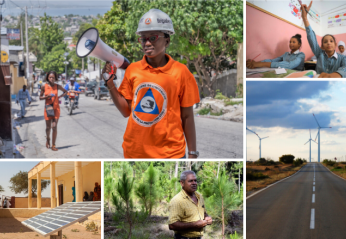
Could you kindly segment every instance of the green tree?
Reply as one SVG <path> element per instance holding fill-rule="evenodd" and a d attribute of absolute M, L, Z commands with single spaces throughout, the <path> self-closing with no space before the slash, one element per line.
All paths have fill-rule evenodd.
<path fill-rule="evenodd" d="M 64 62 L 65 60 L 63 54 L 65 53 L 66 49 L 66 43 L 62 43 L 52 48 L 51 51 L 46 53 L 41 60 L 39 65 L 42 70 L 46 72 L 52 70 L 57 72 L 58 73 L 63 73 L 65 70 L 65 66 Z M 68 69 L 72 68 L 71 64 L 68 64 Z M 70 56 L 69 55 L 67 60 L 69 60 Z"/>
<path fill-rule="evenodd" d="M 223 239 L 225 238 L 225 234 L 226 220 L 227 211 L 232 210 L 236 208 L 242 204 L 242 194 L 238 193 L 235 183 L 231 181 L 223 170 L 221 174 L 216 180 L 215 178 L 212 185 L 213 195 L 206 199 L 205 204 L 206 202 L 206 207 L 207 211 L 212 218 L 216 221 L 220 222 L 222 226 L 222 235 L 221 233 Z"/>
<path fill-rule="evenodd" d="M 4 192 L 5 191 L 3 187 L 0 185 L 0 192 Z"/>
<path fill-rule="evenodd" d="M 140 199 L 140 201 L 143 207 L 149 215 L 150 216 L 159 196 L 158 191 L 157 185 L 158 173 L 156 169 L 154 168 L 153 163 L 151 163 L 144 175 L 143 182 L 139 184 L 139 185 L 136 189 L 135 193 Z"/>
<path fill-rule="evenodd" d="M 21 171 L 16 174 L 10 179 L 11 186 L 9 187 L 14 194 L 21 193 L 28 194 L 28 172 L 22 171 Z M 37 180 L 32 179 L 32 196 L 35 197 L 36 197 L 37 187 Z M 41 191 L 45 190 L 50 183 L 50 181 L 48 180 L 41 180 Z"/>
<path fill-rule="evenodd" d="M 295 156 L 294 156 L 290 154 L 286 155 L 282 155 L 279 159 L 280 162 L 287 164 L 293 164 Z"/>
<path fill-rule="evenodd" d="M 232 170 L 236 171 L 232 173 L 233 177 L 236 181 L 237 178 L 238 182 L 238 192 L 240 192 L 241 186 L 240 188 L 241 176 L 239 176 L 243 173 L 241 173 L 243 168 L 243 162 L 241 161 L 239 162 L 235 162 L 232 166 Z"/>
<path fill-rule="evenodd" d="M 114 180 L 109 174 L 109 176 L 104 178 L 104 198 L 108 203 L 108 212 L 111 212 L 110 202 L 112 197 L 112 190 L 113 192 L 115 185 Z"/>
<path fill-rule="evenodd" d="M 132 197 L 132 193 L 134 180 L 129 178 L 126 174 L 125 172 L 124 172 L 119 180 L 119 181 L 115 189 L 116 189 L 116 195 L 112 194 L 112 201 L 116 211 L 114 218 L 117 222 L 118 221 L 124 217 L 126 221 L 129 225 L 129 230 L 127 238 L 131 238 L 133 226 L 136 219 L 136 214 L 134 210 L 134 206 Z"/>

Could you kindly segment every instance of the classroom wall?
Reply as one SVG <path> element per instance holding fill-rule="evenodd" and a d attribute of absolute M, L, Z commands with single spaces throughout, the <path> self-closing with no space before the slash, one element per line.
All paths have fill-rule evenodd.
<path fill-rule="evenodd" d="M 309 60 L 314 55 L 311 50 L 307 40 L 306 31 L 292 25 L 288 23 L 263 12 L 247 5 L 246 8 L 246 32 L 247 36 L 246 41 L 246 59 L 251 59 L 262 53 L 255 61 L 260 61 L 266 59 L 272 59 L 282 55 L 289 50 L 289 39 L 296 34 L 302 34 L 302 46 L 300 50 L 305 53 L 306 58 L 304 59 Z M 321 36 L 317 36 L 317 41 L 321 43 Z"/>
<path fill-rule="evenodd" d="M 343 41 L 346 45 L 346 33 L 342 33 L 344 34 L 335 34 L 334 36 L 336 40 L 337 44 L 339 41 Z M 338 48 L 337 50 L 336 48 L 337 52 L 339 52 Z"/>

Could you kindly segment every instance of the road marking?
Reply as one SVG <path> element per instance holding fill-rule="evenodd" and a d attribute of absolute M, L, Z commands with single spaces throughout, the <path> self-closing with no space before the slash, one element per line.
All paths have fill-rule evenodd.
<path fill-rule="evenodd" d="M 312 197 L 312 203 L 315 203 L 315 194 L 313 194 Z"/>
<path fill-rule="evenodd" d="M 315 209 L 311 209 L 311 216 L 310 225 L 310 229 L 314 229 L 315 227 Z"/>
<path fill-rule="evenodd" d="M 315 191 L 315 186 L 313 186 L 313 191 Z"/>
<path fill-rule="evenodd" d="M 315 182 L 313 182 L 313 185 L 315 185 Z"/>

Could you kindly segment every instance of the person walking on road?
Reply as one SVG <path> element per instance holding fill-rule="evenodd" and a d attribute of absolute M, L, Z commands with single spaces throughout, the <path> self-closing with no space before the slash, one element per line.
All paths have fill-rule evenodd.
<path fill-rule="evenodd" d="M 165 52 L 170 43 L 170 35 L 174 34 L 172 21 L 167 14 L 157 9 L 151 9 L 140 18 L 136 34 L 140 36 L 138 40 L 142 47 L 144 55 L 141 61 L 130 64 L 126 70 L 123 81 L 117 90 L 114 84 L 114 75 L 108 79 L 104 79 L 114 103 L 123 116 L 129 118 L 124 136 L 123 149 L 125 158 L 186 158 L 186 143 L 188 147 L 188 158 L 197 158 L 199 154 L 196 147 L 196 135 L 193 109 L 193 105 L 200 101 L 197 83 L 193 75 L 184 64 L 177 62 Z M 103 73 L 112 73 L 112 64 L 108 62 L 103 69 Z M 117 67 L 113 66 L 115 73 Z"/>
<path fill-rule="evenodd" d="M 26 85 L 23 85 L 23 88 L 19 90 L 18 95 L 17 93 L 16 99 L 17 105 L 19 102 L 21 109 L 21 117 L 24 118 L 25 114 L 26 100 L 30 101 L 29 102 L 30 105 L 31 103 L 31 98 L 29 92 L 26 88 L 27 88 Z"/>
<path fill-rule="evenodd" d="M 57 130 L 57 126 L 60 115 L 59 98 L 63 97 L 68 93 L 62 86 L 55 83 L 57 79 L 57 75 L 55 71 L 51 71 L 46 74 L 45 80 L 47 83 L 41 86 L 40 100 L 45 100 L 45 108 L 44 115 L 46 123 L 46 147 L 50 149 L 50 133 L 52 129 L 52 145 L 51 150 L 55 151 L 59 150 L 56 147 Z M 64 91 L 62 95 L 58 96 L 58 90 Z"/>

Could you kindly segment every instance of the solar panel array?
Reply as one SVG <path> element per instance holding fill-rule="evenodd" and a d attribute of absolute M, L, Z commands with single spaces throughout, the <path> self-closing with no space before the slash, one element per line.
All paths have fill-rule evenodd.
<path fill-rule="evenodd" d="M 48 236 L 69 226 L 77 222 L 81 221 L 94 214 L 101 211 L 101 201 L 90 201 L 86 202 L 70 202 L 38 215 L 22 222 L 22 224 L 39 233 L 43 236 Z"/>

